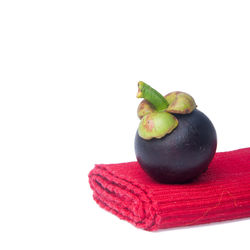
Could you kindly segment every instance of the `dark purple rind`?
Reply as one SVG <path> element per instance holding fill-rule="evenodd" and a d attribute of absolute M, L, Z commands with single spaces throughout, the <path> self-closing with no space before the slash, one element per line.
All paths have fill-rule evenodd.
<path fill-rule="evenodd" d="M 207 116 L 197 109 L 190 114 L 181 115 L 176 113 L 175 116 L 178 119 L 179 123 L 176 129 L 169 134 L 160 139 L 143 140 L 136 132 L 135 143 L 135 153 L 138 161 L 142 168 L 154 179 L 158 182 L 172 184 L 185 183 L 197 177 L 202 173 L 206 171 L 216 151 L 217 143 L 217 138 L 215 129 L 212 123 Z"/>

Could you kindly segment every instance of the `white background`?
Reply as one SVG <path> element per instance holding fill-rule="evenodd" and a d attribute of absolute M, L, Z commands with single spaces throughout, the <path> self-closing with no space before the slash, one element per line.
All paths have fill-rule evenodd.
<path fill-rule="evenodd" d="M 250 146 L 249 84 L 250 78 L 250 2 L 238 0 L 180 1 L 96 0 L 66 1 L 45 0 L 41 1 L 21 1 L 1 0 L 0 5 L 0 249 L 127 249 L 250 249 L 249 237 L 250 219 L 240 221 L 168 230 L 153 233 L 138 229 L 103 210 L 93 201 L 87 175 L 96 163 L 113 163 L 135 160 L 133 144 L 138 122 L 136 111 L 139 101 L 136 96 L 138 80 L 143 80 L 165 94 L 174 90 L 186 91 L 194 97 L 200 110 L 207 114 L 216 127 L 218 136 L 218 152 Z"/>

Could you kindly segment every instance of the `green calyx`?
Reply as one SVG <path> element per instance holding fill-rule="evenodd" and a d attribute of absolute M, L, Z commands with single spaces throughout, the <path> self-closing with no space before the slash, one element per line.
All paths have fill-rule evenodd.
<path fill-rule="evenodd" d="M 170 104 L 167 108 L 166 110 L 171 113 L 182 114 L 187 114 L 192 112 L 197 106 L 193 98 L 193 97 L 186 93 L 178 91 L 174 91 L 176 92 L 172 92 L 166 95 L 165 98 Z"/>
<path fill-rule="evenodd" d="M 153 138 L 161 138 L 170 133 L 176 128 L 178 124 L 178 119 L 172 114 L 188 114 L 192 112 L 197 106 L 193 98 L 189 94 L 182 92 L 178 91 L 172 92 L 168 94 L 164 97 L 157 91 L 145 83 L 141 81 L 138 84 L 138 89 L 137 98 L 145 98 L 139 105 L 137 110 L 137 114 L 141 121 L 138 130 L 138 135 L 144 139 L 149 140 Z"/>
<path fill-rule="evenodd" d="M 171 133 L 177 126 L 178 124 L 178 120 L 173 115 L 169 113 L 164 111 L 159 111 L 161 112 L 156 112 L 150 113 L 144 116 L 141 120 L 138 130 L 138 134 L 144 139 L 149 140 L 153 138 L 161 138 L 167 134 Z"/>
<path fill-rule="evenodd" d="M 156 111 L 153 105 L 148 101 L 144 99 L 145 100 L 142 100 L 138 107 L 137 112 L 137 116 L 138 114 L 139 119 L 141 119 L 146 115 L 155 111 Z"/>

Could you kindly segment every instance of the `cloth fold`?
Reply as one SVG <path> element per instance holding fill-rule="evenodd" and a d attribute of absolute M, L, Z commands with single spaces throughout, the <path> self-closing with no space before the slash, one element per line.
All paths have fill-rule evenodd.
<path fill-rule="evenodd" d="M 214 158 L 207 171 L 198 178 L 191 182 L 186 184 L 176 185 L 161 184 L 154 181 L 143 171 L 138 162 L 130 162 L 118 164 L 97 164 L 89 174 L 89 182 L 93 192 L 93 198 L 101 207 L 122 219 L 127 221 L 139 228 L 151 231 L 166 228 L 195 225 L 214 222 L 250 217 L 250 148 L 245 148 L 232 151 L 216 153 Z"/>

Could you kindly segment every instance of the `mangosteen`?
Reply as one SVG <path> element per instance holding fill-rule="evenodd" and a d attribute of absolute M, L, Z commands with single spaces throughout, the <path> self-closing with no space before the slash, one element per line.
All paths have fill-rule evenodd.
<path fill-rule="evenodd" d="M 192 96 L 186 93 L 179 91 L 172 92 L 164 96 L 144 82 L 139 82 L 137 97 L 145 99 L 139 105 L 137 112 L 138 116 L 141 120 L 135 138 L 135 152 L 137 160 L 144 171 L 155 180 L 161 183 L 178 184 L 189 182 L 200 175 L 208 169 L 209 164 L 213 158 L 216 151 L 217 143 L 217 138 L 215 129 L 212 123 L 206 115 L 197 109 L 197 106 Z"/>

